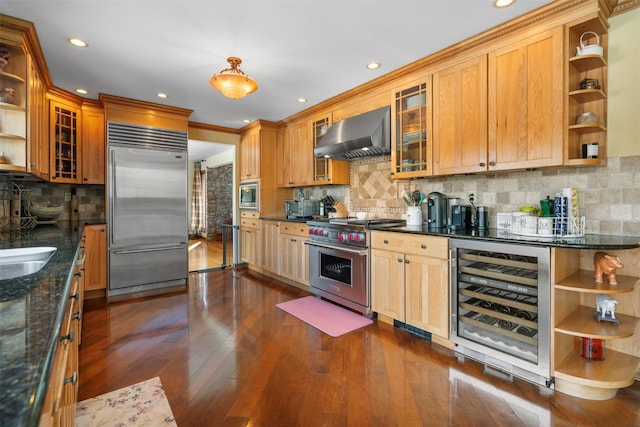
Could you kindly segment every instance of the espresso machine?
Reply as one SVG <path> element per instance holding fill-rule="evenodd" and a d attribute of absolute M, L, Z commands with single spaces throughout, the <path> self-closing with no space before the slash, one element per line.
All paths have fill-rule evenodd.
<path fill-rule="evenodd" d="M 447 197 L 443 194 L 439 192 L 431 192 L 427 197 L 428 230 L 436 230 L 445 228 L 447 225 Z"/>

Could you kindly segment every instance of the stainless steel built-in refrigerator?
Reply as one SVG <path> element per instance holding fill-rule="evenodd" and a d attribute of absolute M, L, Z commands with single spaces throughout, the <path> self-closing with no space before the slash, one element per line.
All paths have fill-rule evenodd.
<path fill-rule="evenodd" d="M 143 294 L 186 285 L 188 271 L 187 188 L 187 148 L 188 140 L 186 132 L 113 122 L 108 122 L 108 157 L 107 180 L 109 276 L 108 296 Z"/>

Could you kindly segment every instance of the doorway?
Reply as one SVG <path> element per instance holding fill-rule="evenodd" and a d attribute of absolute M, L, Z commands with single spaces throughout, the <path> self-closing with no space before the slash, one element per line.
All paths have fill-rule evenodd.
<path fill-rule="evenodd" d="M 190 183 L 196 174 L 196 170 L 200 171 L 199 175 L 200 202 L 195 208 L 200 213 L 197 220 L 194 224 L 192 215 L 194 210 L 193 197 L 194 185 L 189 185 L 189 216 L 190 220 L 189 229 L 189 272 L 214 270 L 223 268 L 233 263 L 233 239 L 231 227 L 225 227 L 226 224 L 231 224 L 233 216 L 233 202 L 234 155 L 235 151 L 234 145 L 193 140 L 189 140 L 189 169 Z"/>

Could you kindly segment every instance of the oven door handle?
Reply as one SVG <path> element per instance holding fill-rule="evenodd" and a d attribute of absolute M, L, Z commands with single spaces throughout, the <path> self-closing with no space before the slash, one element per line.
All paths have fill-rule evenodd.
<path fill-rule="evenodd" d="M 309 241 L 305 241 L 304 244 L 312 246 L 329 249 L 331 250 L 342 251 L 362 256 L 366 256 L 369 252 L 365 249 L 354 249 L 348 248 L 341 246 L 330 245 L 322 243 L 315 242 Z"/>

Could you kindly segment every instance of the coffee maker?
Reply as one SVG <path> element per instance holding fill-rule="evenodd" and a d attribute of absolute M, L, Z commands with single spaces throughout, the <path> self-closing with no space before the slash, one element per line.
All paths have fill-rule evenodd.
<path fill-rule="evenodd" d="M 444 194 L 437 192 L 431 192 L 427 197 L 428 230 L 435 230 L 445 228 L 447 224 L 447 198 Z"/>

